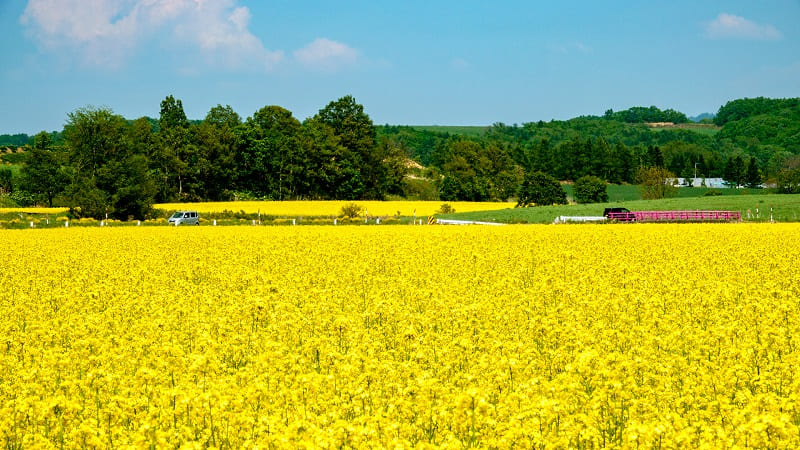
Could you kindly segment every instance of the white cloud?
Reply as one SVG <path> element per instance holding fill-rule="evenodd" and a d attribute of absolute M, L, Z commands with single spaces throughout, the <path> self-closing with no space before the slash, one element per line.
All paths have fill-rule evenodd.
<path fill-rule="evenodd" d="M 248 30 L 250 15 L 249 9 L 245 7 L 238 7 L 231 10 L 231 2 L 223 1 L 215 2 L 191 2 L 197 5 L 185 12 L 187 18 L 177 23 L 174 30 L 176 35 L 183 41 L 199 47 L 207 58 L 213 63 L 220 63 L 234 67 L 255 67 L 260 69 L 269 70 L 283 59 L 283 52 L 267 50 L 259 39 Z"/>
<path fill-rule="evenodd" d="M 283 52 L 267 50 L 261 41 L 249 31 L 250 12 L 248 8 L 237 6 L 237 0 L 30 0 L 20 20 L 34 38 L 45 48 L 52 51 L 73 50 L 88 64 L 116 68 L 123 66 L 130 53 L 145 40 L 154 38 L 166 31 L 179 45 L 199 50 L 210 64 L 223 64 L 227 67 L 251 67 L 268 70 L 283 58 Z"/>
<path fill-rule="evenodd" d="M 707 24 L 706 29 L 707 36 L 713 39 L 722 39 L 733 38 L 744 39 L 767 40 L 776 40 L 781 38 L 781 34 L 779 30 L 771 25 L 762 25 L 742 17 L 726 13 L 721 13 L 712 21 Z"/>
<path fill-rule="evenodd" d="M 324 38 L 319 38 L 302 48 L 294 51 L 294 56 L 296 60 L 306 67 L 328 71 L 334 71 L 345 66 L 355 63 L 359 56 L 359 52 L 345 44 Z"/>

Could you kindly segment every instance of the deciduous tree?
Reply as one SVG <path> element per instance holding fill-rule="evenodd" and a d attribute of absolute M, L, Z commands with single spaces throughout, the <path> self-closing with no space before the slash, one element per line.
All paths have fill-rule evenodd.
<path fill-rule="evenodd" d="M 577 179 L 573 186 L 573 192 L 574 200 L 578 203 L 593 203 L 608 202 L 607 186 L 606 182 L 598 177 L 589 175 Z"/>
<path fill-rule="evenodd" d="M 757 164 L 756 158 L 751 157 L 748 163 L 745 176 L 745 185 L 749 188 L 757 188 L 761 186 L 762 180 L 762 176 Z"/>
<path fill-rule="evenodd" d="M 71 181 L 65 192 L 65 198 L 73 213 L 79 216 L 102 218 L 106 215 L 119 219 L 137 218 L 142 219 L 148 214 L 154 198 L 155 188 L 148 172 L 148 163 L 146 155 L 136 153 L 136 148 L 131 141 L 129 127 L 126 120 L 108 109 L 82 108 L 71 113 L 64 132 L 65 144 L 69 154 Z"/>
<path fill-rule="evenodd" d="M 540 206 L 544 205 L 563 204 L 567 203 L 566 193 L 555 178 L 542 172 L 532 172 L 525 175 L 525 178 L 519 192 L 517 207 Z"/>
<path fill-rule="evenodd" d="M 52 208 L 54 198 L 66 188 L 68 178 L 61 166 L 65 163 L 63 154 L 51 148 L 51 137 L 47 132 L 43 131 L 33 137 L 33 145 L 27 153 L 21 172 L 21 181 L 22 189 L 32 194 L 37 201 L 44 201 Z"/>
<path fill-rule="evenodd" d="M 657 199 L 671 197 L 677 193 L 677 189 L 674 184 L 675 182 L 675 175 L 665 168 L 652 166 L 653 167 L 642 167 L 638 169 L 635 179 L 642 190 L 642 195 L 644 199 Z"/>

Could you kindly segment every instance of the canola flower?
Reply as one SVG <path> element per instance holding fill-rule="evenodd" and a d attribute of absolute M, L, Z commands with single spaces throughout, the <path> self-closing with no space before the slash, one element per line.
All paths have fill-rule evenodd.
<path fill-rule="evenodd" d="M 24 213 L 47 214 L 59 214 L 67 212 L 69 208 L 63 207 L 16 207 L 14 208 L 0 208 L 0 213 Z"/>
<path fill-rule="evenodd" d="M 155 204 L 154 208 L 168 211 L 179 210 L 196 210 L 200 213 L 219 213 L 227 210 L 236 212 L 241 211 L 252 214 L 260 212 L 261 214 L 279 216 L 338 216 L 343 206 L 347 204 L 354 203 L 365 208 L 366 212 L 372 216 L 391 216 L 395 215 L 424 217 L 435 214 L 441 207 L 443 203 L 448 203 L 457 212 L 489 211 L 514 207 L 514 203 L 492 202 L 453 202 L 431 201 L 369 201 L 357 200 L 355 201 L 249 201 L 227 202 L 177 203 Z"/>
<path fill-rule="evenodd" d="M 793 448 L 800 446 L 800 301 L 800 253 L 798 224 L 649 224 L 645 225 L 458 227 L 430 226 L 341 227 L 194 227 L 10 230 L 0 232 L 0 439 L 6 448 L 107 447 L 331 448 L 440 447 Z"/>

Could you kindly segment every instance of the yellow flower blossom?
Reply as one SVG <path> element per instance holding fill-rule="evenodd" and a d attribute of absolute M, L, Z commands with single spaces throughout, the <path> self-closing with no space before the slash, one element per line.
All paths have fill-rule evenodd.
<path fill-rule="evenodd" d="M 526 226 L 486 227 L 401 226 L 363 227 L 112 227 L 0 230 L 0 441 L 5 447 L 228 448 L 431 448 L 435 447 L 792 448 L 800 447 L 800 283 L 798 279 L 800 224 L 614 224 L 585 227 Z"/>

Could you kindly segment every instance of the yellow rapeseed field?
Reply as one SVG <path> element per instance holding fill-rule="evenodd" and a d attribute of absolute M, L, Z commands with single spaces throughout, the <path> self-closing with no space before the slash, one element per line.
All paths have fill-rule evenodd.
<path fill-rule="evenodd" d="M 392 216 L 397 215 L 410 217 L 415 215 L 421 217 L 433 215 L 439 210 L 443 203 L 447 203 L 457 212 L 488 211 L 515 207 L 513 203 L 493 202 L 453 202 L 431 201 L 367 201 L 363 200 L 349 201 L 336 201 L 248 201 L 226 202 L 180 203 L 155 204 L 154 208 L 168 211 L 181 210 L 196 210 L 201 213 L 218 213 L 226 210 L 235 212 L 258 213 L 276 216 L 338 216 L 343 206 L 350 203 L 354 203 L 365 208 L 367 214 L 374 216 Z"/>
<path fill-rule="evenodd" d="M 0 441 L 5 448 L 76 447 L 363 448 L 453 447 L 792 448 L 800 447 L 800 239 L 800 224 L 640 224 L 634 225 L 463 227 L 428 226 L 72 228 L 0 231 Z"/>
<path fill-rule="evenodd" d="M 63 207 L 16 207 L 14 208 L 0 208 L 0 213 L 24 213 L 47 214 L 58 214 L 67 212 L 69 208 Z"/>

